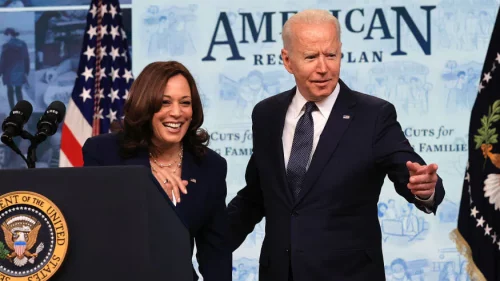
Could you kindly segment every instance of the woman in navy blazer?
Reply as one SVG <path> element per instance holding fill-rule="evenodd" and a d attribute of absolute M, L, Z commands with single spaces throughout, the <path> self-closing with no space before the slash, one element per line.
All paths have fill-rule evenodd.
<path fill-rule="evenodd" d="M 83 147 L 84 166 L 113 165 L 143 165 L 151 168 L 152 172 L 169 197 L 176 205 L 175 209 L 189 229 L 192 249 L 196 243 L 199 270 L 205 281 L 230 281 L 232 277 L 232 252 L 226 244 L 226 235 L 228 231 L 228 223 L 226 215 L 226 199 L 227 189 L 225 180 L 227 171 L 226 160 L 207 147 L 208 133 L 200 128 L 203 122 L 203 110 L 199 94 L 193 77 L 183 65 L 174 61 L 152 63 L 146 66 L 134 82 L 130 90 L 129 97 L 125 104 L 123 128 L 117 133 L 104 134 L 88 139 Z M 199 280 L 196 274 L 193 268 L 194 280 Z M 179 189 L 185 193 L 180 195 Z M 189 187 L 188 193 L 185 186 Z"/>

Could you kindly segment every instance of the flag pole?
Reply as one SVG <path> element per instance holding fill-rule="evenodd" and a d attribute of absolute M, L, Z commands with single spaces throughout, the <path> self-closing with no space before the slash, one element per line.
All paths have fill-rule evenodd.
<path fill-rule="evenodd" d="M 101 72 L 101 59 L 102 61 L 101 51 L 106 51 L 101 49 L 101 42 L 103 34 L 102 29 L 102 0 L 98 0 L 97 11 L 97 27 L 96 50 L 96 57 L 94 93 L 94 111 L 92 129 L 92 136 L 100 135 L 100 115 L 99 113 L 100 109 L 99 104 L 100 106 L 100 100 L 101 96 L 100 92 Z"/>

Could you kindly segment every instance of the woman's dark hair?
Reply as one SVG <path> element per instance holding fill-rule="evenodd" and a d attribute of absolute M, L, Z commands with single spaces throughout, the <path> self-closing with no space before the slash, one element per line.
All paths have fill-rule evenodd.
<path fill-rule="evenodd" d="M 177 75 L 182 75 L 188 82 L 190 88 L 193 116 L 187 132 L 182 141 L 185 149 L 191 151 L 196 157 L 201 158 L 206 152 L 209 138 L 208 134 L 205 130 L 200 128 L 204 120 L 203 109 L 199 93 L 193 77 L 186 67 L 182 64 L 176 61 L 168 61 L 166 62 L 154 62 L 146 66 L 133 83 L 130 90 L 129 97 L 124 106 L 124 119 L 122 133 L 121 149 L 124 157 L 129 157 L 133 155 L 140 149 L 156 148 L 152 142 L 153 133 L 152 124 L 153 115 L 161 109 L 164 91 L 169 79 Z"/>
<path fill-rule="evenodd" d="M 6 28 L 4 32 L 4 35 L 9 35 L 15 37 L 17 37 L 19 34 L 20 33 L 16 31 L 12 28 Z"/>

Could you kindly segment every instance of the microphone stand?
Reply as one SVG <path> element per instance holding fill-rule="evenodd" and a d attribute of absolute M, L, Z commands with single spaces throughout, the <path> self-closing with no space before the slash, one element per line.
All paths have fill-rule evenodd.
<path fill-rule="evenodd" d="M 36 148 L 38 144 L 34 146 L 33 145 L 35 138 L 32 134 L 24 130 L 23 130 L 21 134 L 21 137 L 30 141 L 30 145 L 28 149 L 27 156 L 27 160 L 28 168 L 35 168 L 36 166 L 37 157 L 36 156 Z"/>
<path fill-rule="evenodd" d="M 43 132 L 38 132 L 37 134 L 33 135 L 26 131 L 23 131 L 21 135 L 22 138 L 30 140 L 30 145 L 27 153 L 29 163 L 30 161 L 29 169 L 31 164 L 31 168 L 35 168 L 36 162 L 37 161 L 36 150 L 39 144 L 43 142 L 47 137 L 47 135 Z"/>
<path fill-rule="evenodd" d="M 30 141 L 30 145 L 27 153 L 27 157 L 22 153 L 13 140 L 12 137 L 4 135 L 1 137 L 1 141 L 9 147 L 15 152 L 22 157 L 22 158 L 26 163 L 28 168 L 36 168 L 36 160 L 37 162 L 36 150 L 39 144 L 43 142 L 48 136 L 43 132 L 33 135 L 27 131 L 23 130 L 20 135 L 22 139 L 26 139 Z"/>
<path fill-rule="evenodd" d="M 22 158 L 26 163 L 28 168 L 35 168 L 35 163 L 36 162 L 31 159 L 28 154 L 28 159 L 27 159 L 14 142 L 12 138 L 12 137 L 7 136 L 3 135 L 1 139 L 1 141 L 9 147 L 15 152 L 22 157 Z M 33 137 L 29 132 L 25 131 L 21 132 L 21 137 L 24 139 L 29 139 Z"/>

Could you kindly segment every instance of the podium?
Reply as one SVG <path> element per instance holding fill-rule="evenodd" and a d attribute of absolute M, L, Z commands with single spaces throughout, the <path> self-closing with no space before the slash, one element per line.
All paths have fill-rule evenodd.
<path fill-rule="evenodd" d="M 16 274 L 27 280 L 48 280 L 53 281 L 68 280 L 72 281 L 89 280 L 99 281 L 110 280 L 164 280 L 187 281 L 193 280 L 192 255 L 188 229 L 176 213 L 175 208 L 147 168 L 142 166 L 97 167 L 8 170 L 0 170 L 0 197 L 5 196 L 4 200 L 0 200 L 0 224 L 4 233 L 0 232 L 0 241 L 5 241 L 11 249 L 4 245 L 4 258 L 0 260 L 0 277 L 5 274 Z M 37 239 L 47 241 L 30 243 L 35 232 L 39 232 Z M 28 192 L 27 195 L 9 196 L 5 197 L 8 193 L 16 194 L 16 192 Z M 45 202 L 36 195 L 44 197 L 56 206 L 47 208 L 49 202 Z M 64 260 L 59 260 L 62 252 L 67 245 Z M 44 209 L 48 212 L 44 216 L 40 210 Z M 0 246 L 0 257 L 3 250 Z M 9 253 L 11 258 L 5 257 Z M 29 205 L 23 204 L 25 200 Z"/>

